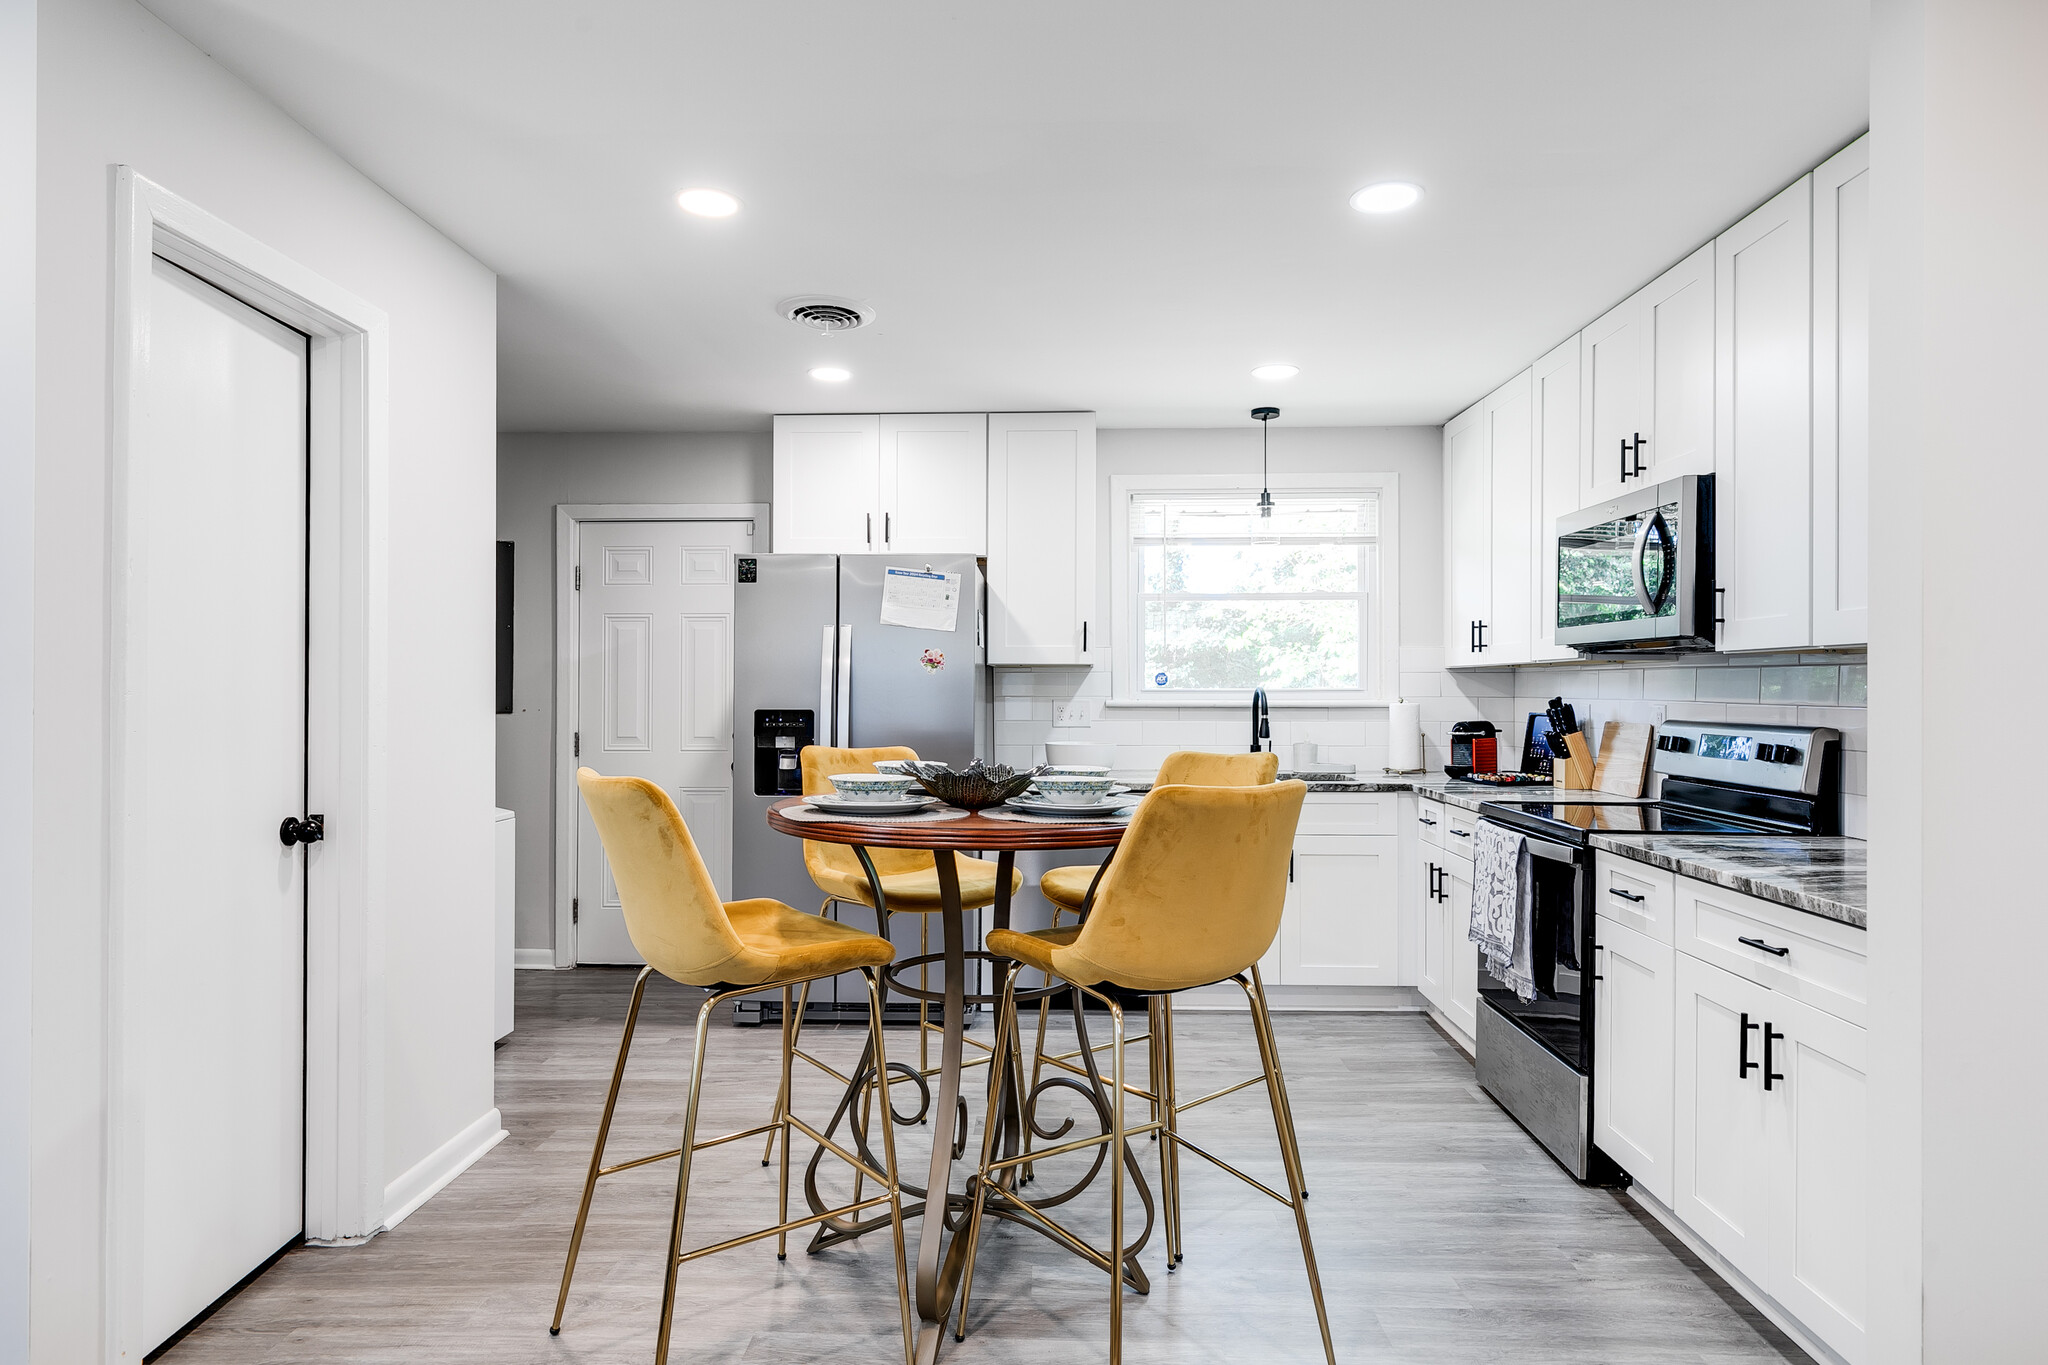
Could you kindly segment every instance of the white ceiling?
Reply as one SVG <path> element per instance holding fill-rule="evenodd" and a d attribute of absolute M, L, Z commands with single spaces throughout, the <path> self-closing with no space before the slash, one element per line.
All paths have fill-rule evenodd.
<path fill-rule="evenodd" d="M 758 428 L 772 412 L 1094 408 L 1109 426 L 1247 425 L 1251 404 L 1277 403 L 1287 424 L 1440 423 L 1862 130 L 1867 122 L 1867 0 L 1737 0 L 1663 5 L 1634 0 L 1325 0 L 1321 3 L 1039 0 L 1035 3 L 601 0 L 144 0 L 152 9 L 500 274 L 501 426 L 510 431 Z M 773 313 L 778 299 L 810 291 L 864 300 L 879 321 L 852 337 L 819 340 Z M 1423 183 L 1428 197 L 1407 214 L 1369 219 L 1346 207 L 1353 189 L 1389 177 Z M 728 188 L 745 202 L 735 219 L 695 220 L 673 206 L 685 186 Z M 1301 365 L 1296 380 L 1261 384 L 1248 370 L 1273 359 Z M 851 368 L 853 382 L 826 387 L 805 374 L 826 361 Z"/>

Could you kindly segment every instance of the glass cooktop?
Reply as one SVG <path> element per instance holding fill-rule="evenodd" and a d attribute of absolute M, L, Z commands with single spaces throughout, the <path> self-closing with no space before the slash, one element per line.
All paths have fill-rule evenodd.
<path fill-rule="evenodd" d="M 1559 802 L 1522 804 L 1513 806 L 1488 804 L 1483 813 L 1502 823 L 1525 826 L 1538 825 L 1582 833 L 1623 834 L 1751 835 L 1778 832 L 1713 814 L 1657 803 L 1633 804 L 1576 804 Z"/>

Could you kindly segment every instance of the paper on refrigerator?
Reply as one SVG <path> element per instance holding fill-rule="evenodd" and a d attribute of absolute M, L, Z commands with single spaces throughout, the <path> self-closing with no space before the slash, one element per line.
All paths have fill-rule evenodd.
<path fill-rule="evenodd" d="M 962 584 L 962 574 L 888 567 L 885 571 L 879 621 L 881 625 L 948 631 L 956 631 Z"/>

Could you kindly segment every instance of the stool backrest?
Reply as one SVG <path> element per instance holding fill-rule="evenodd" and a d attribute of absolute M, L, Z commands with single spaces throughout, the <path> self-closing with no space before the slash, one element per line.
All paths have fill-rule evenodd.
<path fill-rule="evenodd" d="M 831 774 L 878 771 L 876 762 L 890 760 L 917 760 L 916 750 L 902 746 L 847 748 L 812 745 L 801 750 L 802 793 L 807 796 L 831 793 L 834 789 L 828 779 Z M 818 872 L 829 870 L 865 879 L 865 874 L 853 849 L 846 845 L 806 840 L 802 842 L 806 867 L 816 879 Z M 879 875 L 888 876 L 932 868 L 936 858 L 930 851 L 880 848 L 868 850 Z"/>
<path fill-rule="evenodd" d="M 1279 755 L 1273 752 L 1216 754 L 1194 751 L 1178 751 L 1167 755 L 1156 776 L 1154 785 L 1239 786 L 1265 785 L 1275 781 L 1279 768 Z"/>
<path fill-rule="evenodd" d="M 727 978 L 720 973 L 748 952 L 733 929 L 711 877 L 675 804 L 661 787 L 640 777 L 606 777 L 585 766 L 577 771 L 577 783 L 597 829 L 619 893 L 628 932 L 635 949 L 659 972 L 687 985 L 715 984 Z"/>
<path fill-rule="evenodd" d="M 1154 788 L 1141 803 L 1098 888 L 1093 908 L 1074 943 L 1053 955 L 1062 975 L 1083 985 L 1104 980 L 1140 991 L 1179 990 L 1223 980 L 1254 965 L 1268 950 L 1279 927 L 1286 891 L 1289 860 L 1307 786 L 1298 780 L 1247 787 L 1173 785 Z"/>

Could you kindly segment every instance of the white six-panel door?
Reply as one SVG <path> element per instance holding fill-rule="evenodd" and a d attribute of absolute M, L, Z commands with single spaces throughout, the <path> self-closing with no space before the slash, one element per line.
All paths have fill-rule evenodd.
<path fill-rule="evenodd" d="M 132 543 L 129 788 L 141 805 L 133 822 L 149 874 L 128 906 L 122 1067 L 138 1129 L 126 1137 L 140 1154 L 139 1246 L 120 1249 L 141 1277 L 139 1360 L 299 1234 L 303 1226 L 303 1001 L 305 880 L 320 848 L 282 845 L 279 822 L 305 813 L 307 341 L 302 335 L 159 259 L 147 284 L 149 327 L 129 500 L 151 509 Z"/>
<path fill-rule="evenodd" d="M 584 522 L 579 530 L 577 734 L 578 762 L 608 776 L 635 775 L 657 783 L 674 799 L 722 896 L 730 896 L 734 557 L 751 549 L 750 522 L 715 522 Z M 576 960 L 583 963 L 639 963 L 594 825 L 579 801 Z"/>

